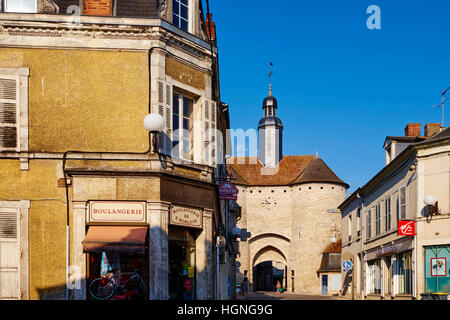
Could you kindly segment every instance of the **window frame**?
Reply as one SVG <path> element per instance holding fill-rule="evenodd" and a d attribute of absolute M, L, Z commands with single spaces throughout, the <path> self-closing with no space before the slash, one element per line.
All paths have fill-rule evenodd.
<path fill-rule="evenodd" d="M 375 207 L 375 235 L 377 236 L 381 234 L 381 203 L 378 203 Z"/>
<path fill-rule="evenodd" d="M 177 147 L 179 151 L 178 157 L 183 160 L 191 162 L 194 161 L 194 156 L 195 118 L 195 106 L 196 104 L 195 97 L 175 88 L 174 88 L 172 92 L 172 99 L 173 103 L 172 108 L 172 133 L 173 137 L 172 142 L 172 150 Z M 192 101 L 192 111 L 188 119 L 190 120 L 191 128 L 189 132 L 189 139 L 190 147 L 189 158 L 187 158 L 184 151 L 185 143 L 185 139 L 183 135 L 179 136 L 180 134 L 180 129 L 182 134 L 184 133 L 184 119 L 187 117 L 184 115 L 185 103 L 185 99 Z M 175 113 L 175 110 L 176 96 L 178 96 L 178 113 Z M 175 129 L 175 119 L 178 118 L 178 128 Z M 178 135 L 175 133 L 178 132 Z"/>
<path fill-rule="evenodd" d="M 186 0 L 187 2 L 187 6 L 183 4 L 182 5 L 182 0 L 172 0 L 172 24 L 176 26 L 178 28 L 187 32 L 192 33 L 192 17 L 193 5 L 192 0 Z M 182 17 L 181 14 L 180 10 L 182 6 L 186 6 L 187 8 L 187 18 Z M 187 30 L 183 29 L 181 25 L 181 19 L 187 21 Z M 176 17 L 179 19 L 179 23 L 175 25 L 174 17 Z M 178 5 L 178 13 L 175 13 L 175 5 Z"/>
<path fill-rule="evenodd" d="M 372 235 L 371 229 L 372 225 L 372 218 L 371 209 L 370 209 L 366 211 L 366 240 L 371 239 Z"/>
<path fill-rule="evenodd" d="M 32 0 L 30 1 L 34 2 L 35 7 L 35 11 L 27 11 L 22 9 L 21 11 L 8 11 L 7 9 L 8 5 L 8 1 L 10 1 L 10 3 L 18 0 L 3 0 L 2 5 L 3 3 L 2 8 L 3 12 L 8 13 L 38 13 L 38 0 Z M 24 1 L 28 1 L 26 0 L 20 0 L 21 2 Z M 31 0 L 27 0 L 29 1 Z"/>
<path fill-rule="evenodd" d="M 16 133 L 17 137 L 16 148 L 4 148 L 0 147 L 0 153 L 5 152 L 28 152 L 28 112 L 29 114 L 28 105 L 29 77 L 30 73 L 29 68 L 0 68 L 0 78 L 4 77 L 6 79 L 12 79 L 17 81 L 16 104 L 16 124 L 15 126 L 17 129 Z M 9 125 L 5 125 L 5 127 L 9 127 Z"/>
<path fill-rule="evenodd" d="M 392 214 L 391 216 L 392 208 L 392 201 L 391 196 L 388 196 L 385 200 L 384 204 L 385 210 L 385 232 L 388 232 L 392 227 Z"/>
<path fill-rule="evenodd" d="M 408 214 L 407 210 L 408 210 L 407 206 L 408 202 L 408 188 L 405 186 L 404 186 L 399 189 L 398 203 L 399 213 L 399 221 L 407 219 Z M 402 197 L 402 190 L 404 190 L 404 194 Z M 404 200 L 404 202 L 402 205 L 402 200 Z M 404 208 L 404 210 L 401 209 Z"/>

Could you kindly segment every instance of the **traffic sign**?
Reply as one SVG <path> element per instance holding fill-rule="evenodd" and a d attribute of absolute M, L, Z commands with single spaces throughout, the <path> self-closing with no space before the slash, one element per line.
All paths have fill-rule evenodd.
<path fill-rule="evenodd" d="M 352 262 L 347 260 L 345 261 L 343 261 L 342 266 L 344 272 L 352 270 Z"/>

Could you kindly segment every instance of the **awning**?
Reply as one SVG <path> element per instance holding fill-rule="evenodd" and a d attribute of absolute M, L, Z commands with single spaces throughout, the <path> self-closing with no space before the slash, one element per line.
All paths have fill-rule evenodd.
<path fill-rule="evenodd" d="M 114 226 L 90 226 L 85 238 L 82 242 L 83 246 L 83 253 L 89 253 L 96 252 L 133 253 L 144 255 L 145 253 L 145 246 L 146 236 L 148 228 L 146 227 L 136 227 Z"/>

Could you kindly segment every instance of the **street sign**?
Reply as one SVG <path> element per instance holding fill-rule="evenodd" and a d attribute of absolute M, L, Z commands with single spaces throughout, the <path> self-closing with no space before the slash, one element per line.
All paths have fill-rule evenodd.
<path fill-rule="evenodd" d="M 241 229 L 241 231 L 240 238 L 242 242 L 246 242 L 248 238 L 252 237 L 251 236 L 251 233 L 247 232 L 247 229 Z"/>
<path fill-rule="evenodd" d="M 345 261 L 343 261 L 342 266 L 343 271 L 346 272 L 352 270 L 352 262 L 347 260 Z"/>
<path fill-rule="evenodd" d="M 237 200 L 237 195 L 239 191 L 231 182 L 227 181 L 223 182 L 219 185 L 219 199 L 222 200 Z"/>
<path fill-rule="evenodd" d="M 398 221 L 398 236 L 414 236 L 415 234 L 415 221 L 413 220 L 404 220 L 402 221 Z"/>

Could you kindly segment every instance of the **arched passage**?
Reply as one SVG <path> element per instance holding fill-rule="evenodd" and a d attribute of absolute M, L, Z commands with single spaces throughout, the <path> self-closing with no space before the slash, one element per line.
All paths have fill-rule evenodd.
<path fill-rule="evenodd" d="M 272 291 L 276 290 L 276 284 L 278 280 L 285 288 L 287 285 L 286 279 L 287 267 L 287 260 L 284 254 L 277 248 L 269 245 L 263 248 L 255 254 L 252 262 L 253 270 L 253 290 L 258 291 Z"/>

